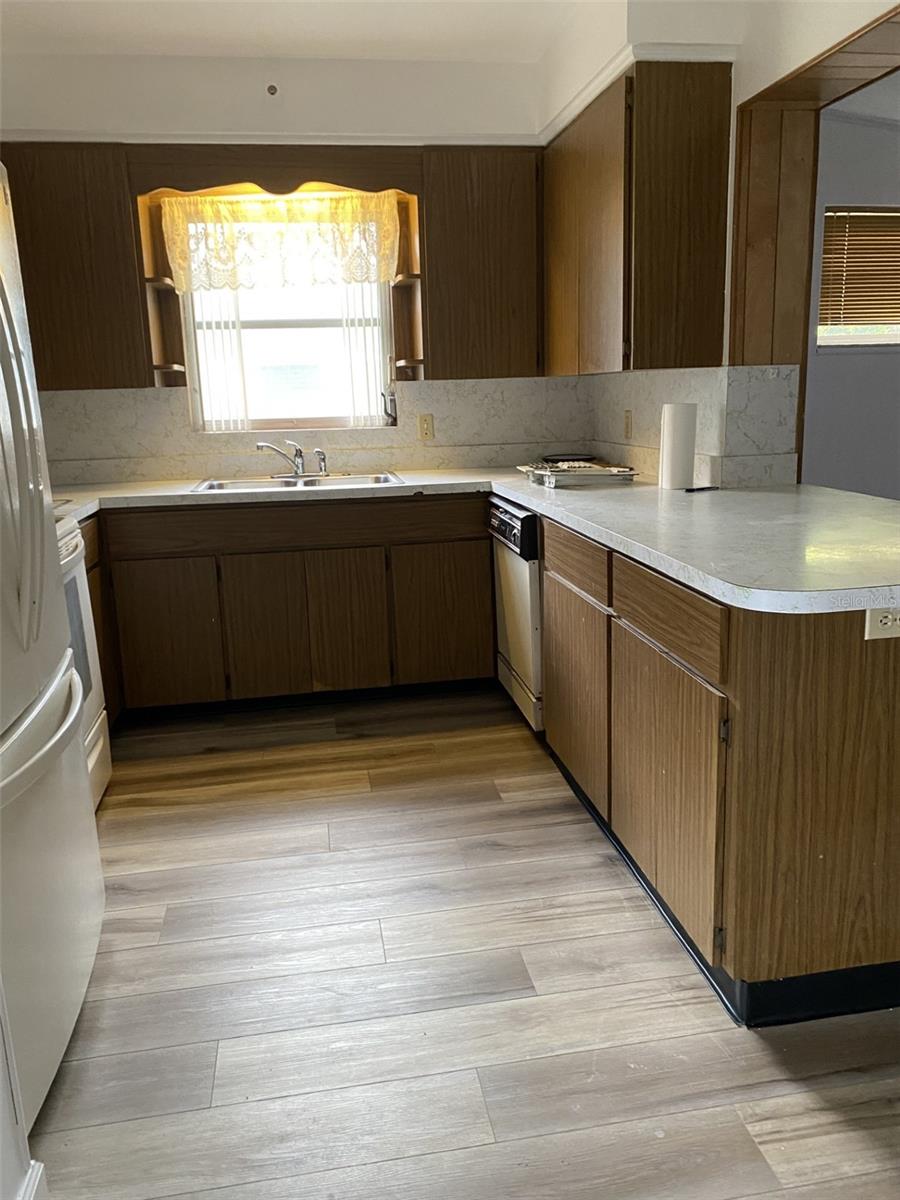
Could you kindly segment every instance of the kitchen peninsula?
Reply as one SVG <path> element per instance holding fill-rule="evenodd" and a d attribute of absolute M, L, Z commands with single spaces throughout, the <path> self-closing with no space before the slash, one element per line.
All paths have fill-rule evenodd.
<path fill-rule="evenodd" d="M 898 894 L 890 876 L 898 842 L 898 759 L 891 717 L 900 689 L 900 640 L 866 640 L 866 611 L 900 603 L 900 542 L 894 502 L 807 486 L 682 494 L 638 483 L 572 492 L 540 488 L 511 471 L 400 472 L 400 483 L 320 491 L 196 492 L 197 481 L 60 488 L 68 511 L 83 521 L 98 520 L 105 567 L 111 574 L 127 705 L 134 706 L 450 680 L 493 675 L 492 590 L 486 510 L 489 493 L 540 514 L 543 528 L 544 715 L 548 747 L 732 1011 L 745 1022 L 759 1024 L 897 1003 Z M 291 680 L 282 679 L 283 647 L 298 602 L 307 617 Z M 265 594 L 240 587 L 250 557 L 255 572 L 272 568 Z M 163 576 L 167 601 L 145 632 L 155 581 Z M 251 621 L 260 608 L 251 655 L 242 655 L 239 630 Z M 360 613 L 352 589 L 363 585 L 378 602 Z M 353 676 L 340 646 L 358 639 Z M 200 671 L 189 658 L 204 646 Z M 276 672 L 268 683 L 260 661 Z"/>

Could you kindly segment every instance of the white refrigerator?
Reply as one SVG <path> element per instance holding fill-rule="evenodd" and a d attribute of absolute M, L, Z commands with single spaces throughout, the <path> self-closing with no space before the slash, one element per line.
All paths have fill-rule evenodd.
<path fill-rule="evenodd" d="M 73 661 L 25 307 L 6 172 L 0 164 L 0 531 L 0 923 L 0 974 L 7 1001 L 11 1049 L 21 1087 L 24 1128 L 30 1128 L 56 1072 L 82 1004 L 97 947 L 105 900 L 89 777 L 81 731 L 83 689 Z"/>

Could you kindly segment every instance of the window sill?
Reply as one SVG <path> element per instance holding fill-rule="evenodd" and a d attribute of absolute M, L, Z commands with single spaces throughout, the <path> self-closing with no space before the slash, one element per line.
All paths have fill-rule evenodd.
<path fill-rule="evenodd" d="M 212 435 L 241 433 L 246 434 L 267 433 L 265 434 L 290 433 L 299 431 L 362 430 L 377 430 L 396 427 L 397 422 L 396 418 L 386 418 L 368 423 L 360 423 L 344 418 L 313 418 L 291 421 L 254 422 L 243 428 L 231 430 L 213 429 L 206 426 L 195 426 L 195 432 L 207 433 Z"/>

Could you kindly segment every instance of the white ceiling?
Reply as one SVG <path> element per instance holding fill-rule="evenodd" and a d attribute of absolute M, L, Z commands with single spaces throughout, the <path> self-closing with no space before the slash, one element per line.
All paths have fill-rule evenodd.
<path fill-rule="evenodd" d="M 0 23 L 4 54 L 135 55 L 318 59 L 418 60 L 423 61 L 532 63 L 540 60 L 562 25 L 568 22 L 580 5 L 562 0 L 419 0 L 415 2 L 320 0 L 314 3 L 292 0 L 1 0 Z"/>
<path fill-rule="evenodd" d="M 900 72 L 895 72 L 858 91 L 826 109 L 826 113 L 843 114 L 900 122 Z"/>

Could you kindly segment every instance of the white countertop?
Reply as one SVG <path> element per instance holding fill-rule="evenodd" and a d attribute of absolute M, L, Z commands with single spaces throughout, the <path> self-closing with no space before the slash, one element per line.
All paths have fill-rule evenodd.
<path fill-rule="evenodd" d="M 551 490 L 529 483 L 516 471 L 492 469 L 427 472 L 399 472 L 403 485 L 258 492 L 192 492 L 198 480 L 56 487 L 54 496 L 71 500 L 56 513 L 81 520 L 102 508 L 261 503 L 304 503 L 345 498 L 489 491 L 552 519 L 727 604 L 760 611 L 794 613 L 829 612 L 900 606 L 900 502 L 809 486 L 697 492 L 667 491 L 642 483 Z"/>

